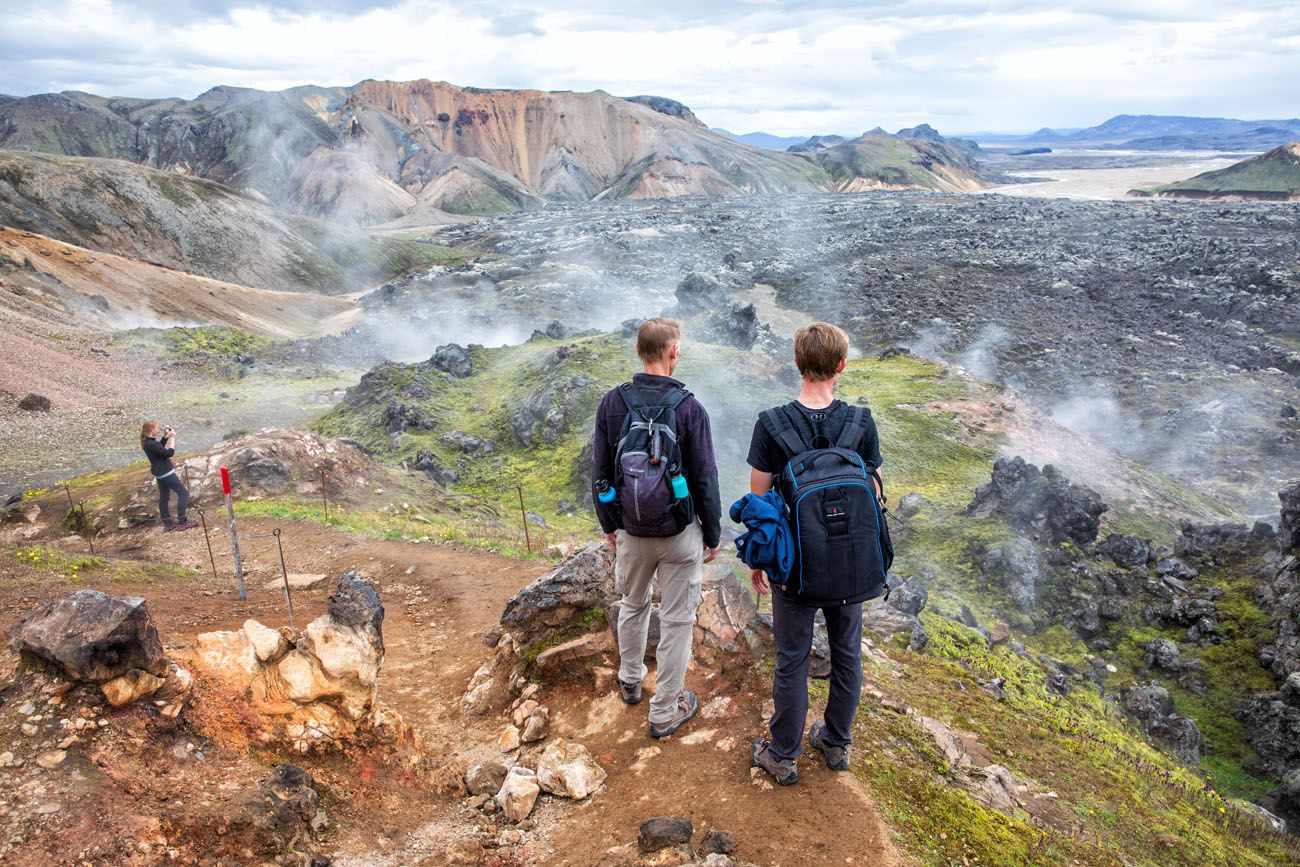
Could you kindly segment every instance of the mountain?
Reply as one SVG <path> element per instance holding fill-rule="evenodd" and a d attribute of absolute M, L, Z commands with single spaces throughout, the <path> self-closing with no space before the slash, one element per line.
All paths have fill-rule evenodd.
<path fill-rule="evenodd" d="M 212 181 L 282 209 L 327 220 L 360 225 L 445 223 L 444 213 L 474 215 L 536 209 L 551 201 L 815 191 L 843 188 L 841 178 L 829 176 L 816 162 L 748 145 L 707 129 L 684 104 L 657 95 L 619 98 L 600 91 L 586 93 L 464 88 L 442 82 L 365 80 L 352 87 L 305 86 L 277 92 L 218 86 L 191 100 L 106 98 L 74 91 L 0 100 L 0 148 L 67 156 L 117 159 Z M 915 185 L 932 189 L 941 182 L 901 165 L 897 177 L 916 177 Z"/>
<path fill-rule="evenodd" d="M 1186 180 L 1143 191 L 1132 191 L 1133 195 L 1178 198 L 1225 199 L 1300 200 L 1300 140 L 1274 149 L 1264 154 L 1244 160 L 1222 169 L 1201 174 Z"/>
<path fill-rule="evenodd" d="M 478 214 L 538 208 L 547 200 L 584 201 L 598 198 L 710 193 L 787 192 L 825 188 L 825 176 L 800 161 L 743 145 L 708 131 L 684 105 L 661 97 L 641 96 L 621 99 L 602 92 L 583 93 L 463 88 L 437 81 L 385 82 L 366 80 L 350 88 L 299 87 L 277 93 L 219 86 L 192 100 L 109 99 L 78 92 L 39 95 L 0 103 L 0 147 L 77 156 L 112 157 L 211 179 L 301 213 L 368 225 L 398 219 L 418 209 Z"/>
<path fill-rule="evenodd" d="M 899 136 L 873 132 L 850 141 L 826 141 L 839 137 L 822 137 L 821 141 L 808 140 L 796 154 L 825 170 L 831 176 L 836 191 L 859 192 L 868 190 L 918 188 L 949 192 L 968 192 L 987 186 L 988 182 L 969 151 L 941 138 Z"/>
<path fill-rule="evenodd" d="M 121 255 L 207 278 L 264 289 L 340 293 L 373 283 L 422 263 L 419 246 L 391 239 L 375 238 L 361 230 L 286 212 L 215 182 L 113 159 L 59 156 L 0 150 L 0 224 L 36 233 L 88 249 Z"/>
<path fill-rule="evenodd" d="M 754 132 L 742 134 L 735 134 L 721 128 L 715 128 L 711 131 L 732 139 L 752 146 L 775 151 L 784 151 L 791 146 L 804 142 L 807 137 L 799 136 L 780 136 L 762 132 Z"/>
<path fill-rule="evenodd" d="M 992 143 L 1027 143 L 1063 146 L 1145 150 L 1195 150 L 1256 151 L 1276 147 L 1300 137 L 1300 119 L 1270 120 L 1249 120 L 1180 116 L 1142 115 L 1117 115 L 1096 126 L 1080 129 L 1042 129 L 1026 135 L 982 135 L 981 140 Z"/>

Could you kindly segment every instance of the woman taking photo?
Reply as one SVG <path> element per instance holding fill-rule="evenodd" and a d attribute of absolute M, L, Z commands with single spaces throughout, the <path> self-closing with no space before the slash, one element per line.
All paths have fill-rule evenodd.
<path fill-rule="evenodd" d="M 141 430 L 141 445 L 150 463 L 150 468 L 159 490 L 159 512 L 165 531 L 186 530 L 198 525 L 186 519 L 186 509 L 188 501 L 188 491 L 176 473 L 171 459 L 174 454 L 174 431 L 169 427 L 164 427 L 160 436 L 156 421 L 145 421 Z M 170 494 L 173 490 L 177 496 L 177 521 L 172 521 L 169 511 Z"/>

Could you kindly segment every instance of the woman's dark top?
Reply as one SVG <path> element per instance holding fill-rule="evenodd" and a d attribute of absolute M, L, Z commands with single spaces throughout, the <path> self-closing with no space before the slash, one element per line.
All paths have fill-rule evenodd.
<path fill-rule="evenodd" d="M 174 454 L 174 449 L 168 447 L 156 437 L 149 437 L 144 442 L 143 448 L 150 462 L 150 472 L 156 478 L 161 478 L 175 471 L 171 458 Z"/>

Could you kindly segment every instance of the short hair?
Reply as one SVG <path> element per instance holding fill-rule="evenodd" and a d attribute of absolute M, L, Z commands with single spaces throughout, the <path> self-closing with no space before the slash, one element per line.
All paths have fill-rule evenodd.
<path fill-rule="evenodd" d="M 832 379 L 836 374 L 840 362 L 848 359 L 849 341 L 845 332 L 835 325 L 824 322 L 815 322 L 797 330 L 794 340 L 796 365 L 802 377 L 812 381 L 824 381 Z"/>
<path fill-rule="evenodd" d="M 660 317 L 645 320 L 638 328 L 636 346 L 639 357 L 645 362 L 651 362 L 659 360 L 667 354 L 671 346 L 679 342 L 681 333 L 681 324 L 678 320 Z"/>

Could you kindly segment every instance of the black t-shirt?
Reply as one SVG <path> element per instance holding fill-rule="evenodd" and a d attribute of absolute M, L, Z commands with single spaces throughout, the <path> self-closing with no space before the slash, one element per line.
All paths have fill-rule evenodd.
<path fill-rule="evenodd" d="M 783 407 L 805 443 L 810 444 L 818 433 L 826 437 L 834 446 L 848 417 L 849 404 L 837 399 L 828 408 L 812 410 L 794 400 Z M 761 472 L 777 473 L 784 469 L 789 457 L 779 442 L 773 439 L 760 419 L 755 422 L 747 463 Z M 884 462 L 880 452 L 877 428 L 869 409 L 866 409 L 863 421 L 863 436 L 855 449 L 865 462 L 878 468 Z"/>

